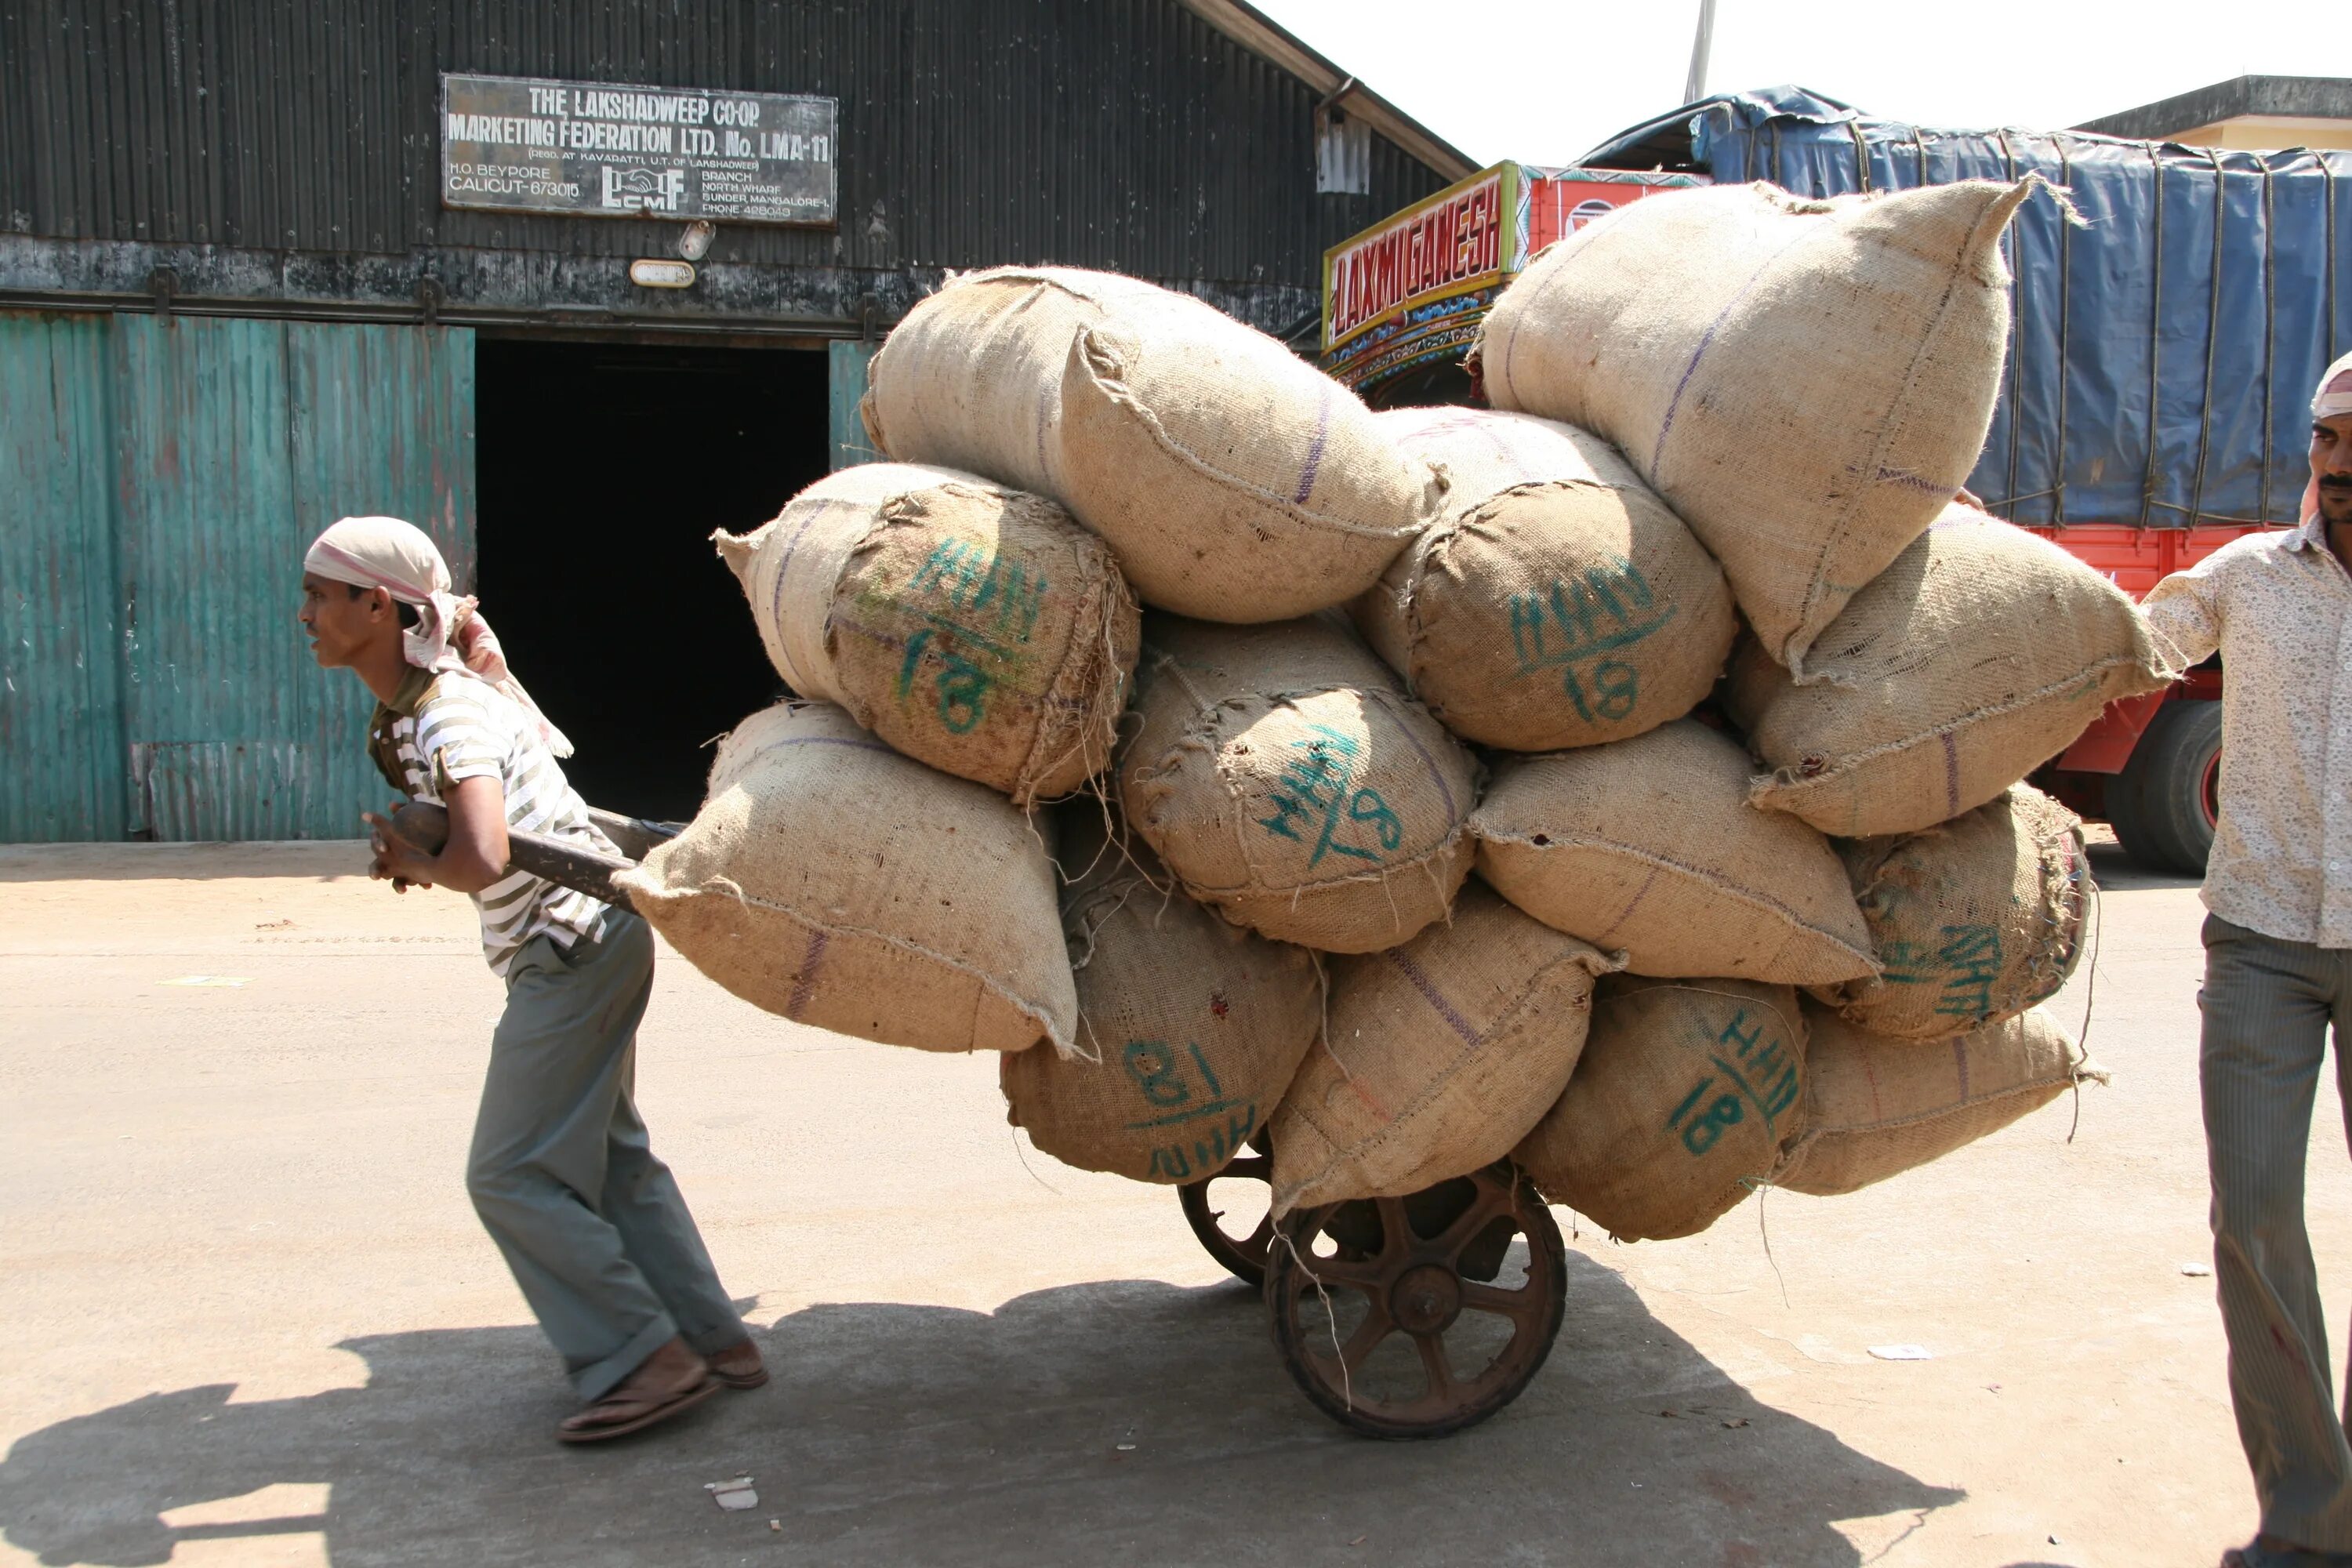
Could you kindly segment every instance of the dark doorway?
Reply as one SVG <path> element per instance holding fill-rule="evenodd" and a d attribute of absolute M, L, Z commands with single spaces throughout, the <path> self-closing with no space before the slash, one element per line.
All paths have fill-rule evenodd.
<path fill-rule="evenodd" d="M 685 818 L 698 809 L 711 754 L 706 743 L 782 694 L 739 585 L 707 541 L 714 528 L 741 532 L 773 517 L 790 496 L 827 471 L 826 359 L 811 351 L 487 341 L 477 351 L 479 595 L 517 673 L 576 749 L 565 770 L 589 803 L 633 815 Z"/>

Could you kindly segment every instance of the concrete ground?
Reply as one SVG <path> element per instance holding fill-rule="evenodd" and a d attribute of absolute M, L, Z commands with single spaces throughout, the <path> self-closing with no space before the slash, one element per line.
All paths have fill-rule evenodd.
<path fill-rule="evenodd" d="M 568 1392 L 462 1193 L 461 1168 L 488 1030 L 500 1005 L 462 900 L 368 884 L 353 845 L 0 848 L 0 1560 L 54 1564 L 954 1563 L 2204 1564 L 2251 1531 L 2252 1501 L 2226 1400 L 2209 1258 L 2194 1066 L 2199 911 L 2191 887 L 2129 874 L 2109 851 L 2091 1044 L 2116 1082 L 2059 1104 L 1919 1173 L 1839 1200 L 1775 1193 L 1690 1241 L 1617 1247 L 1587 1229 L 1573 1243 L 1567 1329 L 1529 1392 L 1488 1425 L 1441 1443 L 1390 1446 L 1348 1436 L 1308 1406 L 1279 1369 L 1258 1301 L 1196 1248 L 1168 1192 L 1072 1171 L 1024 1147 L 1005 1123 L 992 1062 L 864 1045 L 769 1018 L 669 961 L 641 1046 L 642 1103 L 779 1375 L 641 1441 L 573 1452 L 551 1440 Z M 2311 1218 L 2333 1301 L 2352 1300 L 2352 1194 L 2332 1085 L 2322 1089 Z M 723 1513 L 704 1483 L 751 1475 L 758 1507 Z M 2059 1006 L 2075 1019 L 2090 1003 L 2090 966 Z M 1933 1359 L 1882 1361 L 1870 1349 L 1907 1342 Z"/>

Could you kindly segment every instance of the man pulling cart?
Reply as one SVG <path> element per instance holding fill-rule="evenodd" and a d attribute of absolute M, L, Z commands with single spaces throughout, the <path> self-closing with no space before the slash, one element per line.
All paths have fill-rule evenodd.
<path fill-rule="evenodd" d="M 558 763 L 571 750 L 506 668 L 498 643 L 470 598 L 455 597 L 446 562 L 426 534 L 400 520 L 367 516 L 341 520 L 315 541 L 305 558 L 300 617 L 320 667 L 350 668 L 377 698 L 369 749 L 388 784 L 446 809 L 446 841 L 434 853 L 417 847 L 372 813 L 373 876 L 405 887 L 438 885 L 470 894 L 479 910 L 486 958 L 507 987 L 469 1156 L 467 1183 L 477 1209 L 585 1404 L 557 1428 L 563 1442 L 591 1442 L 644 1429 L 729 1388 L 757 1388 L 768 1376 L 668 1169 L 653 1152 L 634 1100 L 635 1039 L 652 986 L 653 935 L 635 914 L 509 865 L 511 836 L 519 831 L 588 850 L 613 850 Z"/>

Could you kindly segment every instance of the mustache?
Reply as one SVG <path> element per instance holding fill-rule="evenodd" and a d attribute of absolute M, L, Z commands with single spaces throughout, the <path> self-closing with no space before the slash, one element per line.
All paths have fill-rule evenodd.
<path fill-rule="evenodd" d="M 2352 490 L 2352 476 L 2332 476 L 2318 480 L 2318 488 L 2325 491 L 2335 491 Z"/>

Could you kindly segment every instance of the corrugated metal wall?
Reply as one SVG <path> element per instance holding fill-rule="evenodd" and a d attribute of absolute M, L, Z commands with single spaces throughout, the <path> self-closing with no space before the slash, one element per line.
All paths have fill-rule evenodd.
<path fill-rule="evenodd" d="M 636 254 L 645 243 L 638 224 L 443 210 L 438 195 L 437 75 L 444 70 L 827 94 L 841 100 L 839 231 L 724 227 L 711 258 L 873 268 L 1053 260 L 1185 279 L 1315 283 L 1322 247 L 1445 182 L 1377 135 L 1368 195 L 1317 198 L 1312 90 L 1170 0 L 879 0 L 865 3 L 467 0 L 122 5 L 96 0 L 0 7 L 0 216 L 16 233 L 377 255 L 437 245 L 585 255 Z"/>
<path fill-rule="evenodd" d="M 124 315 L 80 317 L 0 315 L 0 582 L 5 582 L 5 700 L 0 700 L 0 840 L 352 837 L 357 811 L 384 793 L 362 750 L 371 700 L 348 672 L 318 670 L 295 622 L 301 551 L 338 514 L 376 511 L 408 517 L 436 534 L 462 584 L 473 577 L 473 333 L 463 330 Z"/>

